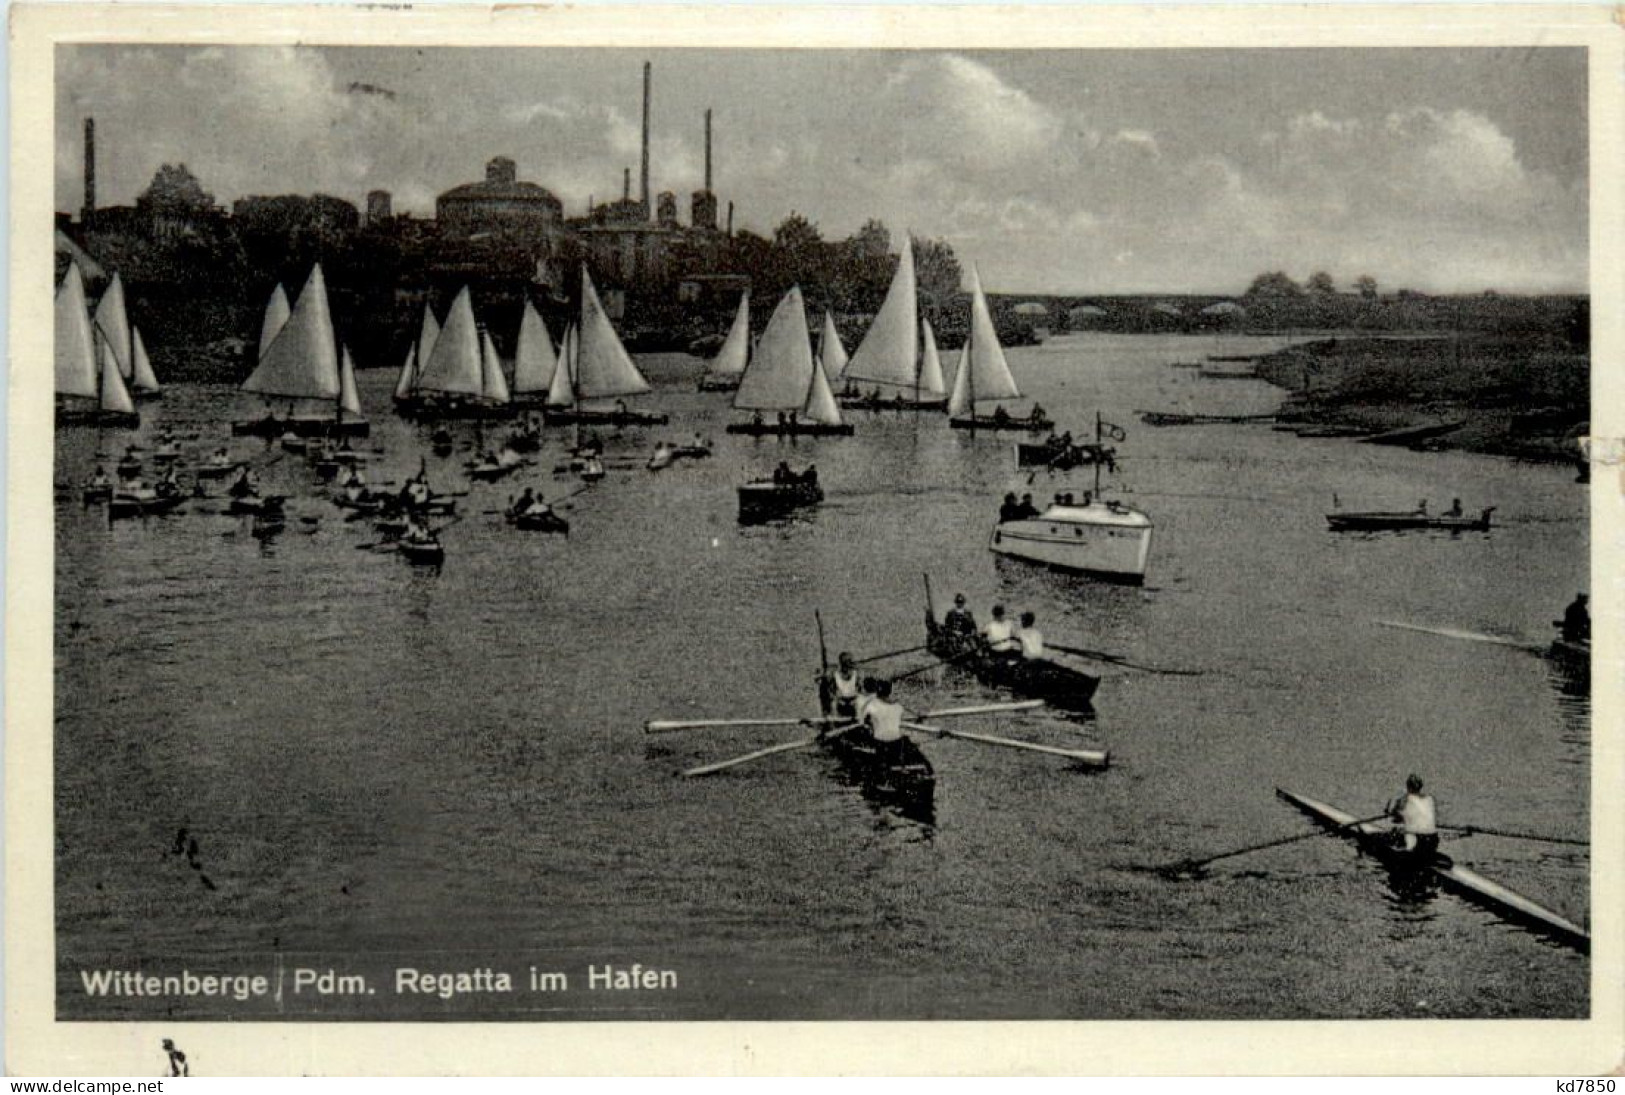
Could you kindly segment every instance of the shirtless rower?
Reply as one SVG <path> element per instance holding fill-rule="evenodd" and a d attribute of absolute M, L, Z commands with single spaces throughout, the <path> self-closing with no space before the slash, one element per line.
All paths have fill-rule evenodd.
<path fill-rule="evenodd" d="M 1423 782 L 1420 776 L 1413 774 L 1407 777 L 1405 794 L 1388 805 L 1388 813 L 1391 819 L 1400 825 L 1404 848 L 1408 853 L 1428 857 L 1438 857 L 1438 838 L 1435 801 L 1431 795 L 1423 793 Z"/>

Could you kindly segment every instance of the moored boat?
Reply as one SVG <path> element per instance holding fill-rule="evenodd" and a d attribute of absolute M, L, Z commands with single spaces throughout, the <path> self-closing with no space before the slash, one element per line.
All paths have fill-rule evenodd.
<path fill-rule="evenodd" d="M 1443 887 L 1504 917 L 1551 936 L 1584 952 L 1589 952 L 1590 936 L 1586 929 L 1532 900 L 1453 862 L 1447 856 L 1418 857 L 1392 842 L 1392 829 L 1375 823 L 1358 821 L 1353 815 L 1314 799 L 1278 788 L 1277 795 L 1335 833 L 1348 837 L 1391 870 L 1422 873 L 1435 877 Z"/>
<path fill-rule="evenodd" d="M 1491 516 L 1497 507 L 1483 508 L 1477 516 L 1450 514 L 1429 515 L 1424 509 L 1407 512 L 1338 512 L 1325 515 L 1331 531 L 1399 531 L 1425 529 L 1452 531 L 1487 531 L 1491 526 Z"/>

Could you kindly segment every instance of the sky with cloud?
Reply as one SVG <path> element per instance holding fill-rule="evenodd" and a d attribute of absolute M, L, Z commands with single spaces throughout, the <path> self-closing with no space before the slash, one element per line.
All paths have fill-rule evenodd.
<path fill-rule="evenodd" d="M 703 175 L 703 110 L 715 110 L 715 191 L 736 206 L 735 225 L 766 234 L 793 209 L 839 239 L 871 217 L 921 236 L 946 238 L 994 290 L 1075 292 L 1239 292 L 1261 271 L 1330 272 L 1341 286 L 1366 273 L 1386 287 L 1441 291 L 1584 291 L 1588 275 L 1586 55 L 1575 49 L 1072 50 L 1012 52 L 58 46 L 55 203 L 72 212 L 82 203 L 82 119 L 96 118 L 99 204 L 131 203 L 163 162 L 185 162 L 222 205 L 247 194 L 327 192 L 361 204 L 368 189 L 391 190 L 396 210 L 431 216 L 436 193 L 482 177 L 486 160 L 504 154 L 579 215 L 590 198 L 618 198 L 625 166 L 638 184 L 642 61 L 654 64 L 651 189 L 676 191 L 683 214 Z"/>

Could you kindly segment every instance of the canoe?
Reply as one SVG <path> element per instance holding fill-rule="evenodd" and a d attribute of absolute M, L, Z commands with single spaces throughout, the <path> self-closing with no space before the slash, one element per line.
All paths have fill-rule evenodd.
<path fill-rule="evenodd" d="M 1398 446 L 1406 446 L 1433 439 L 1462 429 L 1466 424 L 1466 419 L 1422 426 L 1400 428 L 1370 435 L 1360 439 L 1361 443 L 1370 444 Z"/>
<path fill-rule="evenodd" d="M 816 483 L 779 484 L 769 480 L 754 480 L 738 488 L 739 506 L 738 520 L 742 524 L 756 523 L 786 516 L 796 509 L 815 505 L 823 500 L 824 494 Z"/>
<path fill-rule="evenodd" d="M 425 541 L 401 539 L 397 545 L 398 551 L 410 564 L 439 565 L 444 562 L 444 549 L 437 539 Z"/>
<path fill-rule="evenodd" d="M 1115 457 L 1115 449 L 1094 444 L 1074 444 L 1067 446 L 1045 443 L 1016 442 L 1017 467 L 1051 467 L 1057 470 L 1064 470 L 1097 463 L 1113 466 Z"/>
<path fill-rule="evenodd" d="M 1368 822 L 1355 825 L 1356 817 L 1324 803 L 1278 788 L 1277 795 L 1326 827 L 1355 841 L 1361 848 L 1392 870 L 1411 873 L 1422 872 L 1437 879 L 1441 886 L 1503 917 L 1546 934 L 1583 952 L 1589 952 L 1590 938 L 1587 930 L 1534 901 L 1443 857 L 1419 860 L 1390 842 L 1391 830 L 1386 826 Z"/>
<path fill-rule="evenodd" d="M 545 510 L 520 514 L 509 511 L 504 518 L 512 525 L 521 530 L 568 534 L 570 527 L 568 521 L 550 510 Z"/>
<path fill-rule="evenodd" d="M 185 500 L 185 496 L 181 494 L 153 495 L 149 497 L 145 493 L 138 495 L 125 492 L 119 492 L 114 494 L 109 503 L 109 518 L 141 517 L 165 514 L 179 507 Z"/>
<path fill-rule="evenodd" d="M 1101 681 L 1099 677 L 1043 658 L 1033 659 L 996 655 L 985 649 L 978 636 L 974 645 L 966 646 L 961 636 L 949 633 L 928 612 L 927 619 L 927 650 L 949 665 L 972 674 L 985 685 L 1007 689 L 1022 697 L 1042 700 L 1051 706 L 1074 711 L 1092 711 L 1092 698 Z"/>
<path fill-rule="evenodd" d="M 1477 517 L 1436 515 L 1414 512 L 1353 512 L 1327 514 L 1326 518 L 1331 531 L 1397 531 L 1421 529 L 1434 529 L 1452 531 L 1486 531 L 1491 527 L 1490 518 L 1496 507 L 1486 507 Z"/>
<path fill-rule="evenodd" d="M 1035 420 L 1030 417 L 1011 417 L 1003 418 L 990 416 L 950 417 L 949 426 L 954 429 L 996 431 L 1013 431 L 1039 433 L 1053 431 L 1054 423 L 1047 418 Z"/>
<path fill-rule="evenodd" d="M 729 423 L 725 428 L 726 433 L 753 436 L 852 436 L 855 428 L 849 423 L 831 424 L 808 422 L 787 423 L 767 422 Z"/>

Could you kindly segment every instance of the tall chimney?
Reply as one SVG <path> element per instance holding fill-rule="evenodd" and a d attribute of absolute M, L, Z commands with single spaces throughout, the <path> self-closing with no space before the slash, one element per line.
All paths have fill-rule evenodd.
<path fill-rule="evenodd" d="M 643 103 L 641 189 L 641 200 L 644 216 L 648 217 L 650 209 L 649 173 L 650 139 L 651 71 L 651 64 L 646 61 L 643 67 Z"/>
<path fill-rule="evenodd" d="M 731 200 L 728 204 L 727 221 L 726 233 L 730 238 L 733 234 L 734 204 Z"/>
<path fill-rule="evenodd" d="M 84 205 L 81 215 L 81 226 L 87 230 L 94 227 L 96 204 L 95 153 L 95 127 L 93 118 L 86 118 L 84 125 Z"/>
<path fill-rule="evenodd" d="M 705 159 L 704 188 L 707 192 L 712 190 L 712 110 L 708 108 L 705 112 Z"/>
<path fill-rule="evenodd" d="M 628 167 L 623 169 L 623 202 L 629 201 L 630 197 L 630 168 Z"/>

